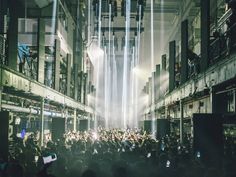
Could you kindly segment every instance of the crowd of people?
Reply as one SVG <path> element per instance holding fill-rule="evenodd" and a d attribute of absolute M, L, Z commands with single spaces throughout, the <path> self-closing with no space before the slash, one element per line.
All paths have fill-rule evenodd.
<path fill-rule="evenodd" d="M 191 136 L 185 136 L 183 143 L 180 143 L 179 136 L 172 134 L 166 136 L 158 140 L 151 135 L 141 130 L 122 130 L 116 129 L 108 130 L 100 129 L 96 131 L 78 132 L 67 132 L 62 139 L 58 139 L 56 142 L 49 141 L 45 147 L 39 147 L 36 138 L 33 134 L 24 139 L 16 138 L 12 149 L 9 162 L 0 161 L 0 177 L 173 177 L 225 177 L 236 177 L 234 166 L 235 160 L 233 156 L 224 161 L 222 168 L 216 168 L 212 166 L 204 164 L 201 160 L 201 154 L 193 154 L 192 141 Z"/>

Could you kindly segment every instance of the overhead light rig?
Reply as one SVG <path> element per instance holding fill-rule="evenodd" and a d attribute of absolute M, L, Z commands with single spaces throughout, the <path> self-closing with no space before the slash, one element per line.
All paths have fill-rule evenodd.
<path fill-rule="evenodd" d="M 137 22 L 139 20 L 140 8 L 139 8 L 141 5 L 141 20 L 143 19 L 145 7 L 146 7 L 146 0 L 131 0 L 131 18 L 132 16 L 136 18 Z M 125 18 L 126 14 L 126 0 L 122 0 L 121 5 L 121 16 L 124 16 Z"/>
<path fill-rule="evenodd" d="M 118 10 L 117 4 L 117 0 L 109 0 L 109 4 L 108 2 L 107 4 L 108 1 L 106 0 L 102 0 L 101 14 L 102 12 L 101 16 L 107 18 L 105 17 L 109 17 L 109 5 L 111 5 L 111 16 L 113 22 L 114 17 L 117 17 L 117 8 Z M 93 4 L 93 10 L 97 20 L 98 20 L 99 16 L 99 0 L 93 0 L 92 6 Z"/>

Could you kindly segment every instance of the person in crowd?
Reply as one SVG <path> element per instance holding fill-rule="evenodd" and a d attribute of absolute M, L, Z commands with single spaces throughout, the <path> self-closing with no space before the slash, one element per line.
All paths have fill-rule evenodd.
<path fill-rule="evenodd" d="M 0 177 L 48 177 L 52 176 L 59 177 L 173 177 L 195 177 L 199 176 L 208 177 L 216 174 L 223 177 L 232 177 L 234 166 L 229 164 L 235 164 L 236 153 L 234 152 L 224 160 L 225 164 L 221 169 L 216 169 L 201 162 L 201 159 L 192 155 L 192 136 L 185 134 L 183 143 L 180 143 L 179 136 L 173 133 L 157 139 L 150 135 L 144 131 L 132 130 L 123 130 L 117 129 L 107 130 L 100 128 L 96 132 L 92 130 L 84 132 L 74 132 L 70 131 L 66 133 L 61 141 L 55 142 L 49 141 L 45 147 L 39 147 L 36 142 L 34 135 L 30 136 L 25 139 L 15 139 L 14 149 L 11 149 L 11 157 L 9 162 L 0 162 Z M 49 154 L 56 154 L 56 158 Z"/>

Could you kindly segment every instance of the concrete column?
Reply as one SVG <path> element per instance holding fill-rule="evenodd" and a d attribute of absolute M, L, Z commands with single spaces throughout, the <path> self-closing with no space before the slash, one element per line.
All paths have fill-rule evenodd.
<path fill-rule="evenodd" d="M 74 99 L 77 100 L 78 100 L 78 96 L 79 86 L 79 80 L 78 67 L 78 63 L 77 65 L 74 61 L 74 69 L 73 67 L 74 71 L 74 74 L 73 72 L 74 75 L 73 74 L 74 83 Z M 74 58 L 75 61 L 77 58 Z"/>
<path fill-rule="evenodd" d="M 67 96 L 70 96 L 70 92 L 71 80 L 71 64 L 72 56 L 73 55 L 69 54 L 67 56 L 67 89 L 66 87 Z"/>
<path fill-rule="evenodd" d="M 150 83 L 146 82 L 146 93 L 149 94 L 149 84 Z"/>
<path fill-rule="evenodd" d="M 5 0 L 0 0 L 0 13 L 1 11 L 0 16 L 0 34 L 2 34 L 6 32 L 5 30 L 6 24 L 5 26 L 6 20 L 5 16 L 7 13 L 7 1 Z"/>
<path fill-rule="evenodd" d="M 75 45 L 74 51 L 74 55 L 73 53 L 74 59 L 74 78 L 72 79 L 75 79 L 74 82 L 75 83 L 74 88 L 74 98 L 79 101 L 81 101 L 82 92 L 81 88 L 82 89 L 81 79 L 80 75 L 83 69 L 83 41 L 81 33 L 83 25 L 83 21 L 81 20 L 82 16 L 82 12 L 80 7 L 81 3 L 77 3 L 77 14 L 76 25 L 74 41 L 74 47 Z"/>
<path fill-rule="evenodd" d="M 147 93 L 146 88 L 146 84 L 143 89 L 143 92 L 146 93 Z"/>
<path fill-rule="evenodd" d="M 226 93 L 217 94 L 217 92 L 221 91 L 221 89 L 217 88 L 217 85 L 216 87 L 212 87 L 211 98 L 212 96 L 212 113 L 215 114 L 222 114 L 226 113 L 228 109 L 228 105 L 227 101 L 229 101 L 225 98 L 227 97 Z"/>
<path fill-rule="evenodd" d="M 83 104 L 87 104 L 86 97 L 87 99 L 87 90 L 88 92 L 87 87 L 87 79 L 88 75 L 89 74 L 85 73 L 83 75 L 83 82 L 82 80 L 83 84 Z"/>
<path fill-rule="evenodd" d="M 77 131 L 77 113 L 76 109 L 74 109 L 73 122 L 73 130 L 76 131 Z"/>
<path fill-rule="evenodd" d="M 0 111 L 1 113 L 2 103 L 2 92 L 3 88 L 2 77 L 2 65 L 1 67 L 2 63 L 0 63 Z"/>
<path fill-rule="evenodd" d="M 54 89 L 58 91 L 59 91 L 60 77 L 60 40 L 56 39 L 55 42 L 55 60 L 54 75 Z"/>
<path fill-rule="evenodd" d="M 169 92 L 172 92 L 175 88 L 175 71 L 176 55 L 176 46 L 175 41 L 171 41 L 169 44 Z"/>
<path fill-rule="evenodd" d="M 155 78 L 156 76 L 155 80 L 156 82 L 155 87 L 156 93 L 155 91 L 156 94 L 155 98 L 156 96 L 156 100 L 159 100 L 160 98 L 160 65 L 156 65 L 156 74 Z"/>
<path fill-rule="evenodd" d="M 201 0 L 201 55 L 200 68 L 201 72 L 203 72 L 207 69 L 208 65 L 209 53 L 210 47 L 210 0 Z"/>
<path fill-rule="evenodd" d="M 2 81 L 3 83 L 2 79 L 3 75 L 2 77 L 3 73 L 1 72 L 3 72 L 2 67 L 2 59 L 0 54 L 0 111 L 1 113 L 2 103 L 2 95 L 3 85 Z M 4 33 L 4 14 L 2 13 L 0 13 L 0 36 L 2 32 L 3 33 Z M 4 2 L 5 2 L 4 0 L 0 0 L 0 6 L 1 4 L 0 9 L 3 13 L 4 12 L 3 10 L 3 6 L 2 8 Z M 3 21 L 1 21 L 2 19 Z"/>
<path fill-rule="evenodd" d="M 236 112 L 236 90 L 234 90 L 233 92 L 234 96 L 233 94 L 234 100 L 234 112 Z"/>
<path fill-rule="evenodd" d="M 184 101 L 180 100 L 180 128 L 179 126 L 180 132 L 180 143 L 183 143 L 183 130 L 184 132 L 183 128 L 183 124 L 184 114 L 183 106 L 183 102 Z"/>
<path fill-rule="evenodd" d="M 74 82 L 74 88 L 73 92 L 74 92 L 73 98 L 76 100 L 78 100 L 78 84 L 79 86 L 78 77 L 78 71 L 79 71 L 78 67 L 79 69 L 78 64 L 78 54 L 77 49 L 78 51 L 77 47 L 78 49 L 77 45 L 78 33 L 78 27 L 76 24 L 76 29 L 74 31 L 74 35 L 75 33 L 73 40 L 73 74 L 72 78 Z"/>
<path fill-rule="evenodd" d="M 92 94 L 93 90 L 93 86 L 91 81 L 89 81 L 88 85 L 89 89 L 88 93 L 91 94 Z"/>
<path fill-rule="evenodd" d="M 211 93 L 210 97 L 211 96 L 212 111 L 212 113 L 217 113 L 217 102 L 215 101 L 219 101 L 217 99 L 216 91 L 215 87 L 212 87 Z"/>
<path fill-rule="evenodd" d="M 163 56 L 162 54 L 161 64 L 162 62 L 161 67 L 161 76 L 160 77 L 162 80 L 163 82 L 163 78 L 165 78 L 167 68 L 166 64 L 167 66 L 166 61 L 167 63 L 166 58 L 166 54 L 164 54 Z M 165 89 L 166 89 L 165 85 L 161 84 L 160 93 L 160 98 L 163 98 L 166 91 Z"/>
<path fill-rule="evenodd" d="M 148 89 L 149 101 L 149 105 L 153 104 L 152 103 L 152 79 L 150 76 L 148 79 L 148 86 L 149 84 L 148 88 L 150 89 Z"/>
<path fill-rule="evenodd" d="M 155 94 L 156 96 L 155 92 L 156 94 L 155 83 L 155 72 L 152 72 L 152 76 L 151 81 L 152 91 L 151 89 L 152 96 L 151 101 L 152 99 L 152 104 L 155 104 Z"/>
<path fill-rule="evenodd" d="M 166 60 L 166 54 L 165 54 L 163 55 L 162 56 L 162 60 L 161 58 L 162 66 L 161 64 L 162 70 L 162 71 L 166 71 L 167 67 L 166 69 L 167 65 L 166 67 L 166 62 L 167 58 Z"/>
<path fill-rule="evenodd" d="M 188 20 L 186 20 L 181 23 L 181 74 L 180 72 L 181 78 L 181 84 L 184 84 L 188 79 Z"/>
<path fill-rule="evenodd" d="M 40 127 L 41 125 L 40 132 L 40 145 L 43 146 L 44 144 L 44 98 L 41 99 L 40 114 Z"/>
<path fill-rule="evenodd" d="M 79 95 L 80 93 L 79 100 L 82 104 L 84 99 L 84 97 L 83 99 L 84 93 L 83 94 L 84 90 L 83 87 L 84 89 L 83 75 L 84 73 L 81 71 L 79 75 L 80 82 L 79 83 Z"/>
<path fill-rule="evenodd" d="M 17 56 L 18 50 L 18 22 L 17 9 L 17 5 L 11 4 L 11 7 L 9 8 L 10 18 L 8 33 L 8 61 L 8 65 L 11 69 L 18 70 L 17 60 L 18 54 Z"/>
<path fill-rule="evenodd" d="M 92 129 L 91 128 L 91 118 L 89 113 L 87 114 L 88 120 L 88 130 Z"/>
<path fill-rule="evenodd" d="M 45 65 L 45 23 L 43 18 L 39 18 L 38 21 L 38 62 L 37 77 L 37 81 L 41 83 L 44 83 L 45 73 L 45 67 L 44 69 Z"/>
<path fill-rule="evenodd" d="M 154 96 L 153 94 L 154 99 L 153 99 L 155 103 L 157 99 L 157 83 L 156 72 L 157 71 L 153 72 L 153 77 L 152 75 L 153 79 L 154 83 L 153 82 L 154 86 L 153 85 L 154 89 L 154 93 L 153 91 Z"/>

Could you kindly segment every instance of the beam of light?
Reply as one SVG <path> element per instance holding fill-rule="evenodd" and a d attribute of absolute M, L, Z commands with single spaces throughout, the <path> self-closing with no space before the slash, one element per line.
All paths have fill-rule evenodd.
<path fill-rule="evenodd" d="M 93 41 L 87 50 L 87 53 L 90 59 L 90 60 L 95 67 L 97 67 L 97 65 L 99 61 L 99 60 L 102 56 L 103 58 L 104 52 L 99 46 L 98 48 L 97 42 Z"/>
<path fill-rule="evenodd" d="M 135 112 L 134 110 L 135 114 L 134 117 L 135 115 L 135 120 L 134 125 L 137 129 L 138 127 L 138 119 L 139 121 L 138 114 L 138 109 L 139 111 L 138 107 L 139 109 L 138 104 L 138 79 L 136 75 L 134 76 L 135 78 Z"/>
<path fill-rule="evenodd" d="M 113 102 L 112 109 L 112 113 L 111 117 L 113 117 L 112 126 L 114 127 L 118 125 L 117 104 L 118 98 L 117 93 L 118 95 L 117 88 L 117 69 L 116 65 L 115 50 L 115 37 L 113 34 L 113 45 L 112 50 L 113 48 L 112 54 L 113 58 L 112 63 L 112 84 L 113 82 L 112 87 L 112 104 Z"/>
<path fill-rule="evenodd" d="M 165 33 L 164 28 L 164 19 L 165 21 L 164 16 L 164 0 L 160 0 L 161 12 L 160 14 L 161 16 L 160 34 L 160 53 L 163 54 L 164 52 L 164 41 L 165 43 L 164 38 Z M 165 90 L 168 88 L 166 88 L 168 84 L 167 85 L 167 81 L 165 80 L 169 78 L 165 78 L 168 76 L 166 70 L 165 72 L 161 74 L 160 83 L 163 83 L 160 86 L 160 94 L 163 95 L 165 94 Z M 165 82 L 163 81 L 164 79 L 165 81 Z"/>
<path fill-rule="evenodd" d="M 135 38 L 135 44 L 134 53 L 135 51 L 134 60 L 134 67 L 132 69 L 133 73 L 132 71 L 134 82 L 134 100 L 135 98 L 134 103 L 134 116 L 133 114 L 134 118 L 134 128 L 138 128 L 138 78 L 136 74 L 135 73 L 135 69 L 138 65 L 139 64 L 138 61 L 138 52 L 140 52 L 136 49 L 138 49 L 138 43 L 137 39 L 138 39 L 136 35 Z"/>
<path fill-rule="evenodd" d="M 130 127 L 134 127 L 135 115 L 134 117 L 135 113 L 135 109 L 134 111 L 135 105 L 135 91 L 133 90 L 135 90 L 134 86 L 135 88 L 135 84 L 134 81 L 135 83 L 134 76 L 135 78 L 134 72 L 131 72 L 130 77 L 131 91 L 131 105 L 130 109 L 131 109 L 129 121 L 129 125 Z M 135 65 L 135 49 L 133 46 L 132 54 L 131 69 L 131 71 L 132 71 Z"/>
<path fill-rule="evenodd" d="M 99 23 L 98 30 L 98 35 L 99 47 L 101 47 L 101 12 L 102 4 L 102 0 L 99 0 L 99 12 L 98 16 L 99 14 L 98 23 Z"/>
<path fill-rule="evenodd" d="M 155 68 L 154 61 L 154 26 L 153 22 L 154 24 L 153 11 L 154 7 L 153 0 L 151 0 L 151 71 L 153 71 L 154 66 Z M 155 103 L 155 99 L 154 95 L 155 91 L 154 84 L 154 77 L 152 74 L 151 85 L 151 105 L 154 105 Z M 156 129 L 155 118 L 155 114 L 154 110 L 152 111 L 151 111 L 152 127 L 152 133 L 154 139 L 155 137 Z"/>
<path fill-rule="evenodd" d="M 104 72 L 105 80 L 105 84 L 104 86 L 105 90 L 104 88 L 105 94 L 105 104 L 104 106 L 105 112 L 104 116 L 105 120 L 105 128 L 107 128 L 108 124 L 108 119 L 109 113 L 108 115 L 109 107 L 108 109 L 109 105 L 109 102 L 108 104 L 109 99 L 109 95 L 108 91 L 109 93 L 108 86 L 109 88 L 108 83 L 108 73 L 109 75 L 108 66 L 108 59 L 107 52 L 107 48 L 105 45 L 104 49 L 105 51 L 104 60 L 105 74 Z"/>
<path fill-rule="evenodd" d="M 101 88 L 100 77 L 101 73 L 99 72 L 103 70 L 102 65 L 102 61 L 99 60 L 103 59 L 103 57 L 104 55 L 99 57 L 97 65 L 97 69 L 95 69 L 96 77 L 96 91 L 95 96 L 96 94 L 95 107 L 95 113 L 94 128 L 96 132 L 97 130 L 98 124 L 98 120 L 99 114 L 98 116 L 99 108 L 99 101 L 98 103 L 99 98 L 101 95 L 101 90 L 100 86 Z M 99 15 L 98 22 L 98 47 L 101 48 L 101 9 L 102 3 L 101 5 L 101 0 L 99 0 L 99 12 L 98 17 Z"/>
<path fill-rule="evenodd" d="M 161 43 L 160 48 L 162 54 L 164 51 L 164 34 L 165 36 L 164 31 L 165 33 L 164 28 L 164 19 L 165 21 L 164 16 L 164 0 L 159 1 L 161 2 L 160 6 L 161 4 L 161 14 L 160 12 L 161 18 L 160 33 L 160 45 Z"/>
<path fill-rule="evenodd" d="M 109 20 L 108 25 L 109 29 L 108 36 L 108 51 L 105 60 L 105 128 L 108 129 L 109 127 L 109 122 L 111 110 L 111 12 L 111 4 L 109 4 Z"/>
<path fill-rule="evenodd" d="M 139 66 L 135 66 L 132 71 L 134 72 L 136 77 L 137 77 L 137 79 L 143 82 L 145 82 L 147 77 L 148 77 L 148 71 L 140 68 Z"/>
<path fill-rule="evenodd" d="M 97 140 L 99 138 L 97 132 L 96 131 L 92 133 L 92 136 L 94 140 Z"/>
<path fill-rule="evenodd" d="M 91 29 L 90 31 L 91 27 L 91 4 L 90 0 L 88 0 L 88 44 L 90 44 L 91 38 Z"/>
<path fill-rule="evenodd" d="M 131 2 L 130 0 L 126 0 L 126 33 L 125 40 L 124 57 L 123 74 L 123 84 L 122 101 L 122 106 L 123 128 L 126 128 L 127 126 L 127 121 L 128 109 L 127 111 L 128 105 L 127 101 L 128 99 L 128 69 L 129 57 L 128 59 L 129 53 L 129 42 L 130 24 L 130 8 Z"/>
<path fill-rule="evenodd" d="M 169 73 L 165 71 L 166 72 L 163 72 L 160 78 L 161 87 L 160 88 L 160 92 L 163 96 L 168 88 L 169 84 L 169 79 L 168 81 L 169 77 Z"/>
<path fill-rule="evenodd" d="M 139 5 L 139 18 L 137 24 L 137 36 L 135 37 L 136 49 L 135 64 L 135 68 L 132 69 L 134 69 L 135 85 L 135 99 L 136 97 L 135 104 L 135 111 L 134 109 L 135 115 L 135 126 L 138 127 L 138 118 L 139 120 L 138 116 L 139 114 L 138 112 L 139 108 L 138 99 L 138 89 L 139 81 L 143 76 L 142 81 L 143 80 L 147 79 L 144 76 L 145 75 L 139 75 L 137 71 L 136 73 L 135 70 L 139 65 L 140 57 L 140 45 L 141 29 L 141 13 L 142 7 L 143 6 Z"/>
<path fill-rule="evenodd" d="M 140 4 L 139 6 L 139 14 L 138 29 L 138 35 L 137 44 L 138 42 L 137 49 L 137 64 L 139 64 L 140 58 L 140 52 L 139 54 L 140 48 L 140 40 L 141 34 L 140 36 L 141 32 L 141 12 L 142 8 Z"/>

